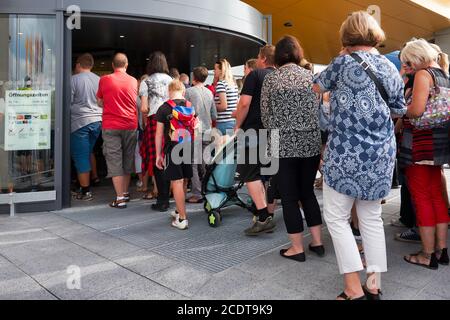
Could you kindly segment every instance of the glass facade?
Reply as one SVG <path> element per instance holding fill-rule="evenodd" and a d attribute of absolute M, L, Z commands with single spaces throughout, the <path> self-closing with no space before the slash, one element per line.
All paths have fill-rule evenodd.
<path fill-rule="evenodd" d="M 1 193 L 46 191 L 55 189 L 54 151 L 55 105 L 55 79 L 56 61 L 55 57 L 56 21 L 55 16 L 37 15 L 10 15 L 2 14 L 0 18 L 0 187 Z"/>

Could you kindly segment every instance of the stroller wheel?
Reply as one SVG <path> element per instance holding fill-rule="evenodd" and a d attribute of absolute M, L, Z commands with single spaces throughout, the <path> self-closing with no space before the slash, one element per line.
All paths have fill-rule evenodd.
<path fill-rule="evenodd" d="M 213 211 L 208 214 L 208 222 L 211 227 L 219 227 L 221 223 L 222 217 L 220 213 L 215 211 Z"/>

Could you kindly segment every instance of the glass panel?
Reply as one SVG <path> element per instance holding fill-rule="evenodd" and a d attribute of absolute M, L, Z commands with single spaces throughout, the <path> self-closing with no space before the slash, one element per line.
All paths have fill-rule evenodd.
<path fill-rule="evenodd" d="M 54 190 L 54 133 L 55 87 L 55 16 L 23 15 L 0 15 L 0 188 L 1 192 L 22 192 Z"/>

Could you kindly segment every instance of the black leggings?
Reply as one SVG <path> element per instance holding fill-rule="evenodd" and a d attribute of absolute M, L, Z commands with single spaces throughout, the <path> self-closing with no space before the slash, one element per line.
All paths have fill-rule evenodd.
<path fill-rule="evenodd" d="M 320 155 L 310 158 L 288 158 L 280 159 L 280 167 L 278 175 L 279 182 L 279 189 L 281 197 L 283 210 L 283 214 L 288 234 L 295 234 L 304 232 L 303 221 L 298 201 L 301 201 L 308 227 L 312 227 L 322 225 L 322 221 L 320 208 L 314 192 L 314 183 L 317 171 L 320 161 Z"/>

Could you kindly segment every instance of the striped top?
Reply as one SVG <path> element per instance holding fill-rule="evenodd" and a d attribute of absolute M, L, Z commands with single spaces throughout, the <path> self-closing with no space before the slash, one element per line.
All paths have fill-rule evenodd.
<path fill-rule="evenodd" d="M 430 165 L 435 165 L 439 166 L 450 162 L 449 134 L 450 130 L 449 124 L 443 128 L 437 128 L 429 130 L 422 130 L 416 129 L 410 122 L 406 115 L 403 119 L 404 128 L 401 138 L 400 149 L 399 147 L 400 153 L 398 157 L 399 165 L 402 168 L 406 167 L 413 164 Z M 446 75 L 442 70 L 435 68 L 429 68 L 428 71 L 433 74 L 434 77 L 438 86 L 450 88 L 450 81 Z M 406 98 L 409 105 L 412 101 L 412 89 Z M 429 92 L 433 92 L 431 88 Z"/>
<path fill-rule="evenodd" d="M 215 101 L 216 105 L 220 103 L 219 93 L 226 93 L 227 103 L 227 107 L 226 111 L 220 112 L 218 110 L 217 122 L 223 122 L 234 121 L 235 119 L 231 117 L 232 113 L 236 111 L 239 97 L 238 88 L 236 85 L 231 86 L 225 81 L 219 81 L 216 86 Z"/>

